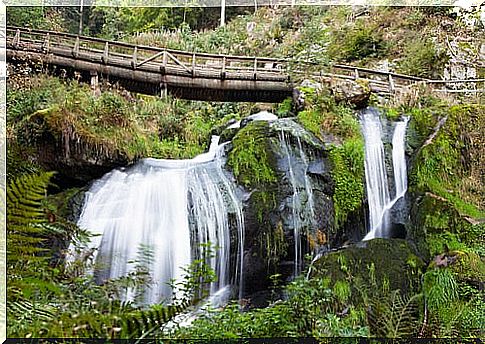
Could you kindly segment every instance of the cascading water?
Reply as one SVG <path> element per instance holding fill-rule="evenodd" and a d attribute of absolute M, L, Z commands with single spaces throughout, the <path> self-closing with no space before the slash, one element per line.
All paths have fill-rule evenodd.
<path fill-rule="evenodd" d="M 309 177 L 306 173 L 306 169 L 307 170 L 309 165 L 309 161 L 302 146 L 302 144 L 300 138 L 301 137 L 297 137 L 297 140 L 300 157 L 304 165 L 304 172 L 305 190 L 308 197 L 308 208 L 310 215 L 310 219 L 313 221 L 315 218 L 314 208 L 313 193 L 312 185 Z"/>
<path fill-rule="evenodd" d="M 392 142 L 393 149 L 392 156 L 393 160 L 394 178 L 395 182 L 396 192 L 395 200 L 403 197 L 407 190 L 407 170 L 405 156 L 405 135 L 409 117 L 405 117 L 404 120 L 397 123 L 394 132 Z"/>
<path fill-rule="evenodd" d="M 379 114 L 375 109 L 367 109 L 362 115 L 362 126 L 365 143 L 365 174 L 367 195 L 369 207 L 369 213 L 370 231 L 363 240 L 371 239 L 377 237 L 382 237 L 386 234 L 384 232 L 387 222 L 387 213 L 383 210 L 390 200 L 389 195 L 385 158 L 384 146 L 382 140 L 382 127 Z"/>
<path fill-rule="evenodd" d="M 362 129 L 365 141 L 365 168 L 366 186 L 369 209 L 369 222 L 370 230 L 363 240 L 369 240 L 378 237 L 389 237 L 389 231 L 390 227 L 389 214 L 390 210 L 398 200 L 404 196 L 407 190 L 407 175 L 405 155 L 405 135 L 407 124 L 409 119 L 407 118 L 400 122 L 396 123 L 392 141 L 392 152 L 393 170 L 396 193 L 391 201 L 388 183 L 388 178 L 386 169 L 384 145 L 382 140 L 383 134 L 382 126 L 379 111 L 370 108 L 364 111 L 361 118 Z"/>
<path fill-rule="evenodd" d="M 205 257 L 204 249 L 200 244 L 210 243 L 215 246 L 212 257 L 207 257 L 206 261 L 217 274 L 217 281 L 211 284 L 209 293 L 214 294 L 230 285 L 232 275 L 241 292 L 244 232 L 244 222 L 241 203 L 236 196 L 234 184 L 229 181 L 223 170 L 223 145 L 218 145 L 218 137 L 214 137 L 209 151 L 190 160 L 144 159 L 132 168 L 110 172 L 92 186 L 88 193 L 78 225 L 100 235 L 90 242 L 89 249 L 97 250 L 95 276 L 98 281 L 125 276 L 143 262 L 152 279 L 149 287 L 144 289 L 142 303 L 149 304 L 170 300 L 172 289 L 167 283 L 173 279 L 180 281 L 185 274 L 184 269 L 193 260 Z M 230 226 L 237 227 L 238 247 L 231 247 Z M 235 272 L 231 273 L 231 249 L 238 250 Z M 132 300 L 135 291 L 130 289 L 124 299 Z M 139 257 L 144 253 L 148 258 Z"/>
<path fill-rule="evenodd" d="M 296 170 L 294 169 L 297 157 L 293 154 L 289 144 L 287 135 L 282 129 L 279 136 L 282 150 L 287 158 L 288 166 L 288 177 L 293 190 L 292 199 L 291 197 L 292 224 L 294 232 L 294 249 L 295 253 L 294 262 L 294 276 L 297 276 L 301 271 L 303 267 L 303 259 L 301 238 L 302 230 L 312 224 L 314 217 L 314 207 L 311 181 L 305 172 L 308 168 L 308 159 L 302 147 L 301 140 L 297 136 L 298 150 L 297 154 L 303 165 L 300 170 L 304 173 L 303 180 L 304 185 L 299 185 L 295 174 Z M 306 194 L 307 198 L 306 205 L 302 201 L 302 191 Z"/>

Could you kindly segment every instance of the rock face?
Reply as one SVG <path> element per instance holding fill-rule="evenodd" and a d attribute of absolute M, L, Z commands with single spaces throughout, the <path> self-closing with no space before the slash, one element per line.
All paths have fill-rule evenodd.
<path fill-rule="evenodd" d="M 453 249 L 452 245 L 456 245 L 456 241 L 469 239 L 477 240 L 476 236 L 483 231 L 485 221 L 477 221 L 460 214 L 449 201 L 441 197 L 430 192 L 427 192 L 421 195 L 412 195 L 414 199 L 410 217 L 411 221 L 409 225 L 408 238 L 416 243 L 419 253 L 424 259 L 429 260 L 439 253 L 448 251 Z"/>
<path fill-rule="evenodd" d="M 35 162 L 40 165 L 43 169 L 57 171 L 52 181 L 62 189 L 83 186 L 93 180 L 101 177 L 106 173 L 118 167 L 125 166 L 133 162 L 128 157 L 117 150 L 113 151 L 109 150 L 103 143 L 97 144 L 84 141 L 75 135 L 73 129 L 68 127 L 64 128 L 61 132 L 56 131 L 49 127 L 44 119 L 45 112 L 51 110 L 42 110 L 36 112 L 31 118 L 25 129 L 28 140 L 25 144 L 35 150 L 35 154 L 30 155 L 35 158 Z"/>
<path fill-rule="evenodd" d="M 94 179 L 100 178 L 105 174 L 116 168 L 125 166 L 132 162 L 127 157 L 117 153 L 114 155 L 101 155 L 97 156 L 89 151 L 80 149 L 73 152 L 68 156 L 63 155 L 62 151 L 55 142 L 47 142 L 45 140 L 43 145 L 37 147 L 38 153 L 38 158 L 37 163 L 45 169 L 58 171 L 58 173 L 54 178 L 54 183 L 62 188 L 77 186 L 82 186 Z"/>
<path fill-rule="evenodd" d="M 333 246 L 328 234 L 334 226 L 334 211 L 332 198 L 334 187 L 330 172 L 331 168 L 325 145 L 319 141 L 291 119 L 282 119 L 270 122 L 250 122 L 233 140 L 234 149 L 229 152 L 228 167 L 234 171 L 238 181 L 245 187 L 247 194 L 244 204 L 245 227 L 244 290 L 246 295 L 267 288 L 272 274 L 279 273 L 285 278 L 289 278 L 301 268 L 304 254 L 312 252 L 320 246 Z M 238 145 L 247 145 L 247 150 L 253 149 L 250 142 L 257 142 L 257 148 L 263 147 L 265 159 L 260 159 L 261 166 L 251 166 L 255 170 L 245 169 L 246 176 L 241 171 L 241 166 L 236 166 L 234 155 L 243 154 L 244 150 L 238 150 Z M 256 182 L 258 171 L 270 168 L 273 178 L 263 182 Z M 295 242 L 295 231 L 301 234 L 301 243 Z M 245 140 L 239 140 L 244 136 Z"/>

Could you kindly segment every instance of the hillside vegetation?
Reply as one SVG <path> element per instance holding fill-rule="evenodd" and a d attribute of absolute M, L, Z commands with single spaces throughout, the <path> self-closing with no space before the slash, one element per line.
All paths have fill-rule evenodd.
<path fill-rule="evenodd" d="M 365 248 L 352 247 L 331 252 L 293 281 L 285 284 L 278 273 L 269 277 L 273 283 L 268 308 L 246 309 L 236 302 L 204 314 L 188 327 L 165 326 L 174 316 L 194 307 L 202 285 L 209 283 L 213 275 L 201 260 L 188 267 L 185 280 L 178 286 L 184 296 L 169 305 L 155 305 L 147 309 L 120 302 L 118 298 L 130 288 L 146 283 L 147 273 L 141 263 L 131 275 L 98 286 L 87 272 L 93 266 L 88 257 L 69 266 L 62 258 L 68 241 L 81 245 L 91 234 L 66 219 L 74 195 L 113 168 L 129 165 L 142 158 L 191 158 L 207 150 L 212 135 L 222 133 L 227 123 L 263 109 L 271 110 L 280 117 L 291 117 L 322 142 L 332 137 L 328 158 L 335 187 L 332 200 L 335 206 L 335 230 L 340 230 L 350 215 L 365 204 L 363 143 L 354 104 L 338 102 L 328 89 L 297 86 L 306 99 L 298 110 L 289 99 L 279 104 L 211 103 L 131 94 L 115 85 L 103 85 L 101 95 L 94 95 L 88 85 L 53 75 L 30 75 L 29 70 L 10 66 L 7 94 L 7 234 L 8 238 L 7 287 L 8 337 L 78 337 L 101 338 L 168 337 L 176 339 L 262 337 L 482 337 L 485 320 L 485 179 L 485 97 L 440 96 L 424 88 L 388 100 L 372 95 L 369 104 L 378 107 L 391 120 L 410 115 L 408 135 L 410 214 L 406 240 L 374 240 Z M 90 7 L 85 9 L 83 34 L 190 51 L 291 58 L 318 62 L 321 69 L 334 62 L 384 69 L 429 78 L 442 78 L 459 60 L 475 71 L 475 77 L 485 77 L 484 63 L 479 53 L 485 39 L 483 24 L 469 25 L 448 8 L 326 7 L 322 6 L 229 9 L 227 26 L 218 27 L 218 12 L 213 9 L 121 8 Z M 235 147 L 228 163 L 242 184 L 263 188 L 278 182 L 267 166 L 261 138 L 243 128 L 233 140 Z M 77 32 L 77 17 L 73 8 L 31 8 L 8 9 L 8 25 Z"/>

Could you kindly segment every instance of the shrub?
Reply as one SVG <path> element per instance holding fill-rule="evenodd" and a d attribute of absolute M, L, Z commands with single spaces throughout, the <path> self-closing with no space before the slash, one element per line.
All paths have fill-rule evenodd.
<path fill-rule="evenodd" d="M 425 38 L 421 38 L 412 41 L 405 46 L 403 56 L 398 66 L 400 73 L 427 78 L 437 78 L 443 69 L 447 61 L 446 51 L 441 51 L 436 48 L 437 43 L 431 41 Z"/>
<path fill-rule="evenodd" d="M 385 54 L 387 50 L 387 45 L 376 26 L 364 24 L 364 21 L 358 21 L 356 25 L 346 27 L 341 31 L 334 31 L 332 34 L 332 40 L 328 49 L 329 56 L 334 59 L 349 62 L 357 60 L 361 60 L 366 58 L 379 57 Z"/>

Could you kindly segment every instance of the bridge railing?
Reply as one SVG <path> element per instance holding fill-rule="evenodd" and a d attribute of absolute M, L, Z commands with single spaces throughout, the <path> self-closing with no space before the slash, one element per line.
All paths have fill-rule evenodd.
<path fill-rule="evenodd" d="M 451 80 L 434 80 L 359 67 L 337 64 L 327 66 L 307 61 L 299 61 L 292 59 L 280 59 L 261 57 L 227 55 L 191 52 L 128 43 L 53 31 L 29 29 L 14 27 L 7 27 L 7 48 L 28 50 L 83 60 L 131 69 L 173 75 L 220 79 L 258 80 L 265 81 L 290 81 L 290 74 L 303 76 L 358 80 L 367 81 L 373 90 L 386 93 L 392 93 L 398 88 L 421 82 L 425 83 L 433 87 L 436 91 L 447 92 L 485 92 L 485 79 Z"/>
<path fill-rule="evenodd" d="M 8 27 L 7 32 L 7 46 L 16 49 L 30 49 L 63 56 L 73 57 L 79 59 L 137 69 L 163 72 L 169 74 L 173 73 L 191 76 L 200 76 L 210 78 L 229 78 L 264 80 L 282 80 L 286 78 L 286 68 L 285 61 L 276 59 L 255 57 L 197 53 L 154 47 L 104 40 L 104 39 L 50 31 Z"/>

